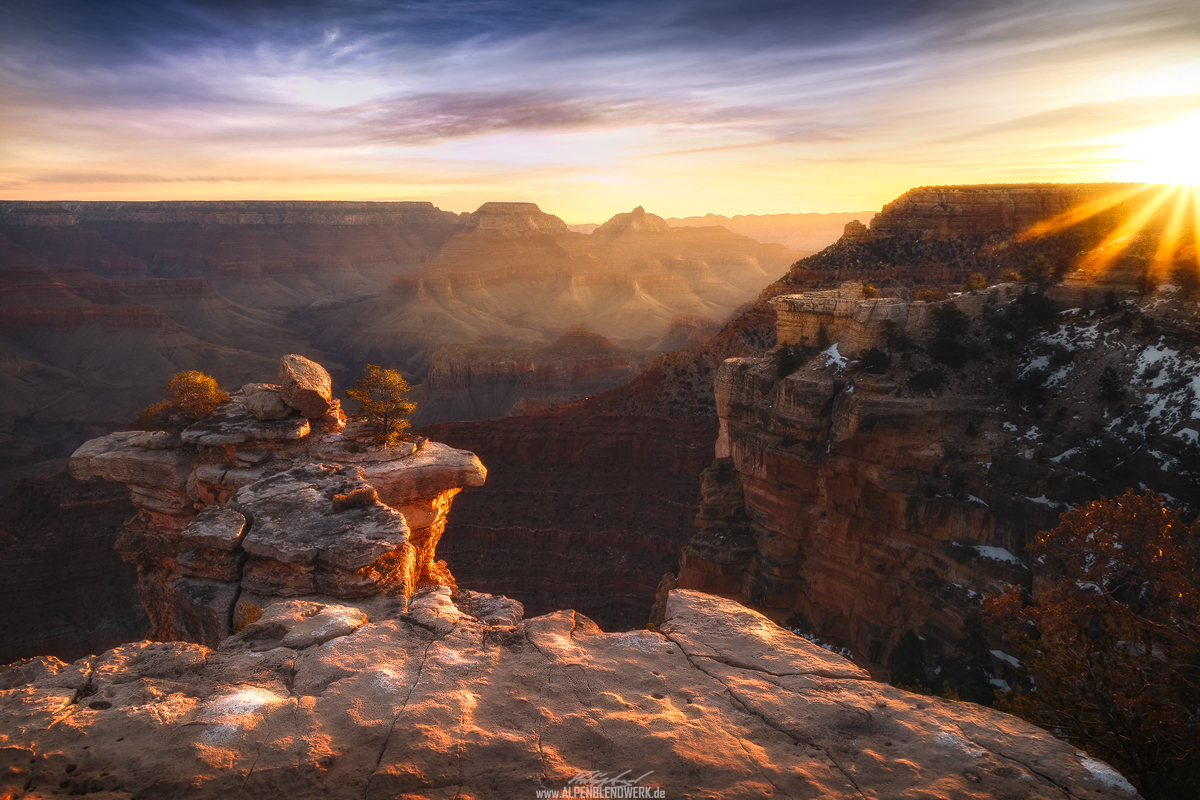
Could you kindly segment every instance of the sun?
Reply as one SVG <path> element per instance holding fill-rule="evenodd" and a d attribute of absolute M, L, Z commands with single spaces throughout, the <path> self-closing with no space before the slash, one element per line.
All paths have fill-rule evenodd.
<path fill-rule="evenodd" d="M 1200 184 L 1200 114 L 1158 125 L 1119 137 L 1114 140 L 1118 146 L 1113 154 L 1114 161 L 1118 162 L 1117 173 L 1121 179 L 1149 183 Z"/>

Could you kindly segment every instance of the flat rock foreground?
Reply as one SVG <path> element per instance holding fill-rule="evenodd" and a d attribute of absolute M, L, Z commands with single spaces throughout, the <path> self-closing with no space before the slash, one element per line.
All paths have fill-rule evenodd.
<path fill-rule="evenodd" d="M 977 705 L 922 697 L 870 680 L 864 671 L 735 603 L 694 591 L 672 591 L 662 632 L 603 633 L 586 618 L 567 610 L 523 621 L 511 601 L 466 592 L 456 607 L 444 587 L 415 591 L 403 616 L 372 624 L 353 607 L 296 600 L 275 603 L 255 622 L 214 648 L 185 643 L 135 643 L 67 665 L 52 658 L 31 659 L 0 670 L 0 798 L 42 798 L 84 794 L 104 799 L 172 797 L 534 798 L 562 790 L 608 787 L 608 796 L 852 798 L 1130 798 L 1136 793 L 1118 774 L 1036 727 Z"/>

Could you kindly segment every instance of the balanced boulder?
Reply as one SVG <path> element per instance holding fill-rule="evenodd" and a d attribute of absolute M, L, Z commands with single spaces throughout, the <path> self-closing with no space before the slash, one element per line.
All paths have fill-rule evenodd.
<path fill-rule="evenodd" d="M 314 419 L 324 416 L 333 405 L 331 379 L 327 371 L 318 364 L 300 355 L 290 354 L 280 358 L 279 379 L 279 393 L 284 403 L 300 412 L 305 418 Z"/>

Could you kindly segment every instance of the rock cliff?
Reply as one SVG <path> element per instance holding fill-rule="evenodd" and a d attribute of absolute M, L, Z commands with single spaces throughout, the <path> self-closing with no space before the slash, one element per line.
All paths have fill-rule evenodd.
<path fill-rule="evenodd" d="M 1193 401 L 1200 314 L 1174 285 L 1136 302 L 1105 298 L 1078 279 L 1043 292 L 1032 286 L 1004 284 L 937 303 L 862 298 L 861 285 L 776 297 L 779 350 L 767 357 L 725 361 L 715 383 L 720 428 L 714 465 L 704 474 L 700 532 L 684 551 L 678 585 L 732 596 L 834 646 L 845 647 L 877 676 L 887 676 L 890 650 L 906 630 L 921 635 L 936 664 L 958 644 L 966 616 L 979 610 L 982 598 L 1032 580 L 1024 544 L 1069 505 L 1141 484 L 1196 509 L 1199 498 L 1190 483 L 1199 452 L 1200 418 Z M 1105 396 L 1102 376 L 1107 369 L 1122 377 L 1120 396 Z M 997 686 L 1005 675 L 1005 659 L 996 655 Z M 811 346 L 823 336 L 826 350 Z"/>
<path fill-rule="evenodd" d="M 42 657 L 0 669 L 0 789 L 14 799 L 102 793 L 110 797 L 438 797 L 517 798 L 615 777 L 668 797 L 818 796 L 832 798 L 896 796 L 1132 798 L 1137 795 L 1120 775 L 1036 727 L 978 706 L 917 696 L 870 681 L 860 669 L 730 602 L 684 591 L 673 592 L 661 632 L 600 633 L 586 617 L 567 610 L 523 621 L 489 597 L 458 607 L 436 589 L 416 592 L 407 615 L 369 622 L 356 609 L 329 603 L 284 601 L 215 649 L 193 644 L 136 643 L 69 664 Z"/>
<path fill-rule="evenodd" d="M 276 389 L 256 383 L 180 433 L 125 431 L 88 441 L 71 456 L 71 474 L 81 480 L 100 479 L 128 484 L 137 513 L 125 525 L 116 547 L 138 570 L 138 590 L 155 638 L 216 644 L 238 624 L 238 605 L 262 609 L 279 597 L 357 600 L 383 608 L 400 605 L 418 585 L 454 585 L 444 563 L 433 559 L 451 501 L 463 486 L 482 484 L 487 472 L 474 455 L 421 439 L 379 452 L 367 449 L 365 432 L 343 431 L 345 418 L 329 395 L 329 378 L 320 367 L 294 354 L 281 360 L 282 400 L 305 407 L 311 418 L 294 413 L 278 420 L 248 399 Z"/>

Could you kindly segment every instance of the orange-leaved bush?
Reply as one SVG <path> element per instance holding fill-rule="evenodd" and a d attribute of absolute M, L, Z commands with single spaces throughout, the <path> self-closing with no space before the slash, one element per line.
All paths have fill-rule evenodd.
<path fill-rule="evenodd" d="M 219 404 L 229 401 L 229 396 L 219 389 L 215 379 L 199 371 L 190 370 L 177 373 L 168 381 L 165 388 L 172 398 L 152 404 L 139 412 L 136 427 L 142 430 L 164 430 L 177 431 L 211 414 Z"/>
<path fill-rule="evenodd" d="M 1057 528 L 1040 533 L 1028 549 L 1036 564 L 1031 603 L 1024 602 L 1016 589 L 987 601 L 984 610 L 1000 625 L 1033 690 L 1018 689 L 1001 697 L 996 706 L 1050 730 L 1117 768 L 1150 800 L 1189 796 L 1200 783 L 1200 523 L 1189 524 L 1150 492 L 1128 491 L 1116 500 L 1102 499 L 1065 511 Z"/>

